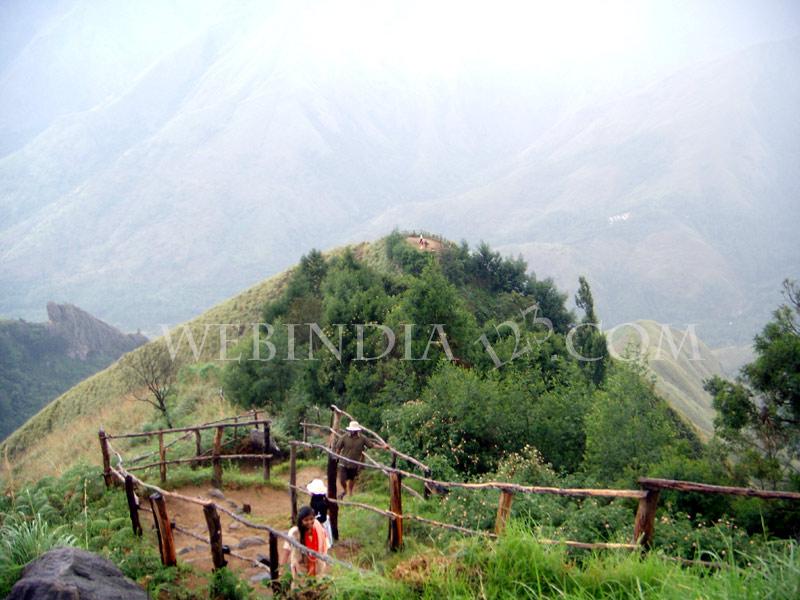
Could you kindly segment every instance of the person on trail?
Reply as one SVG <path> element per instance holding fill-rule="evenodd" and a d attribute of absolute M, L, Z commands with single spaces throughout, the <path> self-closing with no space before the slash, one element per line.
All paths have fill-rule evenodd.
<path fill-rule="evenodd" d="M 316 520 L 313 509 L 309 506 L 302 506 L 298 513 L 297 524 L 289 530 L 288 535 L 308 548 L 324 555 L 328 552 L 329 546 L 326 534 L 321 524 Z M 324 574 L 325 563 L 321 561 L 316 557 L 305 553 L 288 542 L 284 542 L 283 547 L 284 555 L 282 563 L 289 563 L 294 587 L 294 582 L 298 577 L 305 576 L 314 577 Z"/>
<path fill-rule="evenodd" d="M 347 494 L 353 495 L 354 486 L 359 470 L 359 465 L 347 461 L 365 462 L 363 453 L 365 448 L 377 448 L 388 449 L 388 445 L 372 441 L 361 435 L 362 428 L 357 421 L 352 420 L 346 429 L 347 433 L 338 439 L 334 447 L 334 452 L 342 456 L 338 465 L 338 476 L 342 491 L 339 495 L 340 500 Z"/>
<path fill-rule="evenodd" d="M 327 488 L 324 482 L 320 479 L 314 479 L 306 488 L 311 495 L 310 502 L 310 506 L 314 511 L 317 520 L 323 527 L 328 537 L 328 542 L 329 546 L 333 546 L 333 541 L 331 527 L 328 517 L 328 511 Z"/>

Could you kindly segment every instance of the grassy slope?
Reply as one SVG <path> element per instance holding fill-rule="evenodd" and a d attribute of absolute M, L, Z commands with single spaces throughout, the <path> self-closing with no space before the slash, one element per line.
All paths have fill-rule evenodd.
<path fill-rule="evenodd" d="M 12 465 L 16 477 L 30 482 L 48 474 L 60 473 L 79 460 L 99 462 L 99 453 L 96 438 L 98 429 L 102 426 L 109 432 L 120 432 L 134 429 L 153 416 L 153 408 L 133 398 L 130 387 L 125 383 L 118 360 L 106 369 L 83 381 L 56 399 L 31 418 L 0 446 L 0 450 Z M 235 297 L 221 303 L 200 316 L 186 323 L 198 340 L 202 339 L 204 324 L 259 322 L 262 305 L 280 292 L 288 276 L 288 272 L 284 272 L 254 286 Z M 201 360 L 211 360 L 219 353 L 219 338 L 211 330 Z M 188 345 L 184 343 L 180 347 L 180 354 L 187 358 L 191 356 Z M 182 331 L 182 324 L 172 331 Z"/>
<path fill-rule="evenodd" d="M 97 435 L 100 426 L 110 433 L 136 430 L 155 416 L 151 406 L 135 399 L 118 362 L 78 384 L 54 400 L 0 444 L 0 454 L 3 458 L 1 474 L 18 482 L 31 482 L 47 475 L 60 474 L 78 462 L 100 463 Z M 173 328 L 172 335 L 175 342 L 185 327 L 189 326 L 199 346 L 206 325 L 224 323 L 245 324 L 261 322 L 263 305 L 282 293 L 291 271 L 287 270 L 266 280 L 219 304 L 191 321 Z M 191 422 L 209 420 L 233 413 L 233 408 L 227 406 L 223 409 L 216 400 L 218 386 L 213 382 L 196 385 L 193 392 L 205 396 L 206 401 L 197 405 Z M 380 271 L 397 269 L 386 259 L 383 242 L 357 244 L 352 247 L 357 257 Z M 199 362 L 219 362 L 220 341 L 217 327 L 210 327 Z M 178 347 L 181 358 L 194 361 L 189 346 L 184 340 Z M 343 247 L 325 253 L 330 256 L 342 253 Z M 229 343 L 235 340 L 232 327 L 228 332 Z"/>
<path fill-rule="evenodd" d="M 692 350 L 688 338 L 681 348 L 677 358 L 673 357 L 672 352 L 665 339 L 660 347 L 662 351 L 658 352 L 662 324 L 653 321 L 643 320 L 635 322 L 648 334 L 649 342 L 647 357 L 649 366 L 656 378 L 656 388 L 659 393 L 687 422 L 692 424 L 703 439 L 709 439 L 713 433 L 714 410 L 711 404 L 711 397 L 703 388 L 703 381 L 716 374 L 723 375 L 723 369 L 712 352 L 702 341 L 698 340 L 699 360 L 692 360 Z M 618 354 L 623 355 L 629 341 L 637 342 L 638 338 L 629 330 L 625 331 L 621 330 L 618 337 L 610 341 Z M 676 346 L 680 346 L 685 332 L 672 329 L 673 336 Z"/>

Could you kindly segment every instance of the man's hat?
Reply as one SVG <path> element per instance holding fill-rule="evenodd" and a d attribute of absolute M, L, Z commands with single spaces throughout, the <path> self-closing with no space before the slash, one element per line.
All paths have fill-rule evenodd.
<path fill-rule="evenodd" d="M 362 428 L 358 422 L 354 420 L 349 423 L 349 424 L 346 429 L 348 431 L 353 432 L 357 432 L 362 430 Z"/>

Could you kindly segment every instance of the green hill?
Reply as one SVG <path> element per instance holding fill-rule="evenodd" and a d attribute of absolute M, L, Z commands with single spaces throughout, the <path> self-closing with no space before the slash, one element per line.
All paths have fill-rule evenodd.
<path fill-rule="evenodd" d="M 400 419 L 402 427 L 439 427 L 424 414 L 465 422 L 451 431 L 446 428 L 423 440 L 407 429 L 395 442 L 411 451 L 443 460 L 451 468 L 473 473 L 493 468 L 504 455 L 533 444 L 556 469 L 572 471 L 590 454 L 591 427 L 584 428 L 586 417 L 604 406 L 609 392 L 596 388 L 578 360 L 567 351 L 566 333 L 578 319 L 564 307 L 566 298 L 548 281 L 529 276 L 523 260 L 502 257 L 484 244 L 474 249 L 442 240 L 423 250 L 398 233 L 378 241 L 305 256 L 298 267 L 268 279 L 169 332 L 169 342 L 183 366 L 170 411 L 178 421 L 188 423 L 229 413 L 236 408 L 265 407 L 278 418 L 278 428 L 292 435 L 306 412 L 336 402 L 376 428 Z M 161 425 L 152 406 L 136 400 L 139 391 L 122 365 L 167 338 L 158 338 L 70 389 L 13 433 L 0 447 L 16 478 L 30 480 L 62 471 L 78 461 L 98 462 L 95 436 L 101 426 L 112 432 Z M 663 371 L 663 389 L 675 408 L 705 433 L 709 421 L 706 406 L 692 407 L 693 399 L 682 399 L 680 393 L 697 391 L 684 383 L 683 362 L 675 372 Z M 357 354 L 357 325 L 380 323 L 395 332 L 396 346 L 380 361 L 361 360 Z M 660 414 L 668 409 L 632 372 L 629 376 L 619 363 L 602 387 L 622 386 L 620 396 L 652 397 L 650 408 Z M 253 323 L 272 323 L 277 360 L 253 360 Z M 361 351 L 372 357 L 380 355 L 386 342 L 374 325 L 368 326 Z M 287 323 L 296 323 L 294 360 L 288 360 Z M 323 344 L 322 333 L 333 350 L 340 325 L 339 358 Z M 636 470 L 658 459 L 662 451 L 656 448 Z M 426 398 L 422 412 L 414 412 L 409 401 Z M 548 333 L 536 320 L 545 316 L 553 329 Z M 442 443 L 452 446 L 450 454 L 440 456 Z M 446 330 L 446 341 L 435 330 L 437 322 Z M 308 330 L 308 323 L 319 323 L 318 333 Z M 494 444 L 501 444 L 495 453 L 486 452 Z M 516 338 L 508 323 L 516 323 Z"/>
<path fill-rule="evenodd" d="M 47 307 L 49 321 L 45 323 L 30 323 L 23 320 L 0 320 L 0 439 L 5 437 L 50 401 L 76 384 L 107 366 L 125 353 L 146 342 L 146 338 L 139 334 L 124 334 L 72 305 L 60 305 L 50 302 Z"/>

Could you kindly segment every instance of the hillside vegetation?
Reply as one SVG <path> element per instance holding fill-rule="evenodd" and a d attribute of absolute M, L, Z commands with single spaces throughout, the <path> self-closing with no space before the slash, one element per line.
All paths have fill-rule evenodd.
<path fill-rule="evenodd" d="M 645 364 L 630 354 L 615 360 L 595 326 L 598 317 L 589 283 L 581 277 L 576 303 L 582 314 L 573 314 L 552 282 L 528 275 L 524 260 L 503 257 L 484 243 L 475 248 L 438 239 L 433 251 L 422 251 L 406 234 L 396 232 L 380 241 L 323 253 L 312 249 L 294 269 L 249 290 L 130 354 L 59 398 L 8 439 L 2 449 L 12 471 L 4 471 L 3 528 L 0 537 L 11 544 L 30 523 L 49 535 L 73 532 L 69 541 L 108 555 L 152 591 L 176 598 L 205 597 L 190 589 L 191 568 L 163 569 L 154 562 L 152 541 L 131 539 L 121 493 L 103 493 L 98 470 L 78 463 L 97 463 L 96 431 L 102 424 L 110 432 L 163 426 L 162 414 L 136 399 L 128 368 L 133 358 L 153 347 L 170 347 L 182 369 L 167 399 L 175 425 L 196 423 L 251 408 L 267 409 L 279 444 L 298 435 L 301 420 L 325 422 L 329 404 L 334 402 L 383 434 L 396 447 L 425 461 L 439 480 L 499 481 L 560 487 L 633 487 L 640 475 L 752 486 L 772 458 L 739 460 L 740 445 L 760 422 L 741 420 L 743 392 L 732 386 L 738 402 L 731 405 L 727 386 L 718 378 L 713 380 L 714 405 L 725 417 L 713 423 L 722 437 L 707 445 L 658 394 Z M 313 592 L 320 597 L 355 598 L 474 597 L 476 586 L 483 586 L 485 597 L 677 597 L 675 592 L 707 587 L 709 599 L 772 590 L 776 598 L 789 598 L 800 583 L 796 547 L 779 538 L 798 535 L 798 507 L 784 503 L 667 492 L 661 498 L 652 556 L 588 555 L 540 544 L 540 538 L 592 542 L 629 542 L 636 502 L 519 494 L 513 503 L 510 529 L 498 541 L 472 540 L 409 522 L 402 553 L 386 552 L 383 517 L 348 509 L 341 524 L 351 561 L 373 572 L 367 576 L 338 571 Z M 403 502 L 410 513 L 476 530 L 491 530 L 497 513 L 498 492 L 454 489 L 426 501 L 408 496 Z M 378 507 L 389 502 L 382 474 L 364 474 L 357 498 Z M 170 468 L 170 485 L 205 484 L 210 469 Z M 700 567 L 685 569 L 663 556 L 726 563 L 718 572 Z M 784 328 L 768 328 L 770 339 L 793 341 L 791 313 L 783 312 Z M 257 479 L 236 469 L 226 472 L 226 485 L 254 485 Z M 0 566 L 0 584 L 7 586 L 19 575 L 19 562 Z M 773 469 L 768 485 L 793 488 L 791 476 Z M 123 449 L 152 450 L 152 442 L 115 440 Z M 79 519 L 82 502 L 103 516 Z M 275 477 L 285 478 L 285 465 L 276 465 Z M 177 446 L 170 456 L 194 449 Z"/>
<path fill-rule="evenodd" d="M 29 323 L 24 321 L 0 320 L 0 439 L 4 438 L 50 401 L 76 384 L 107 366 L 122 355 L 148 341 L 144 336 L 137 334 L 124 334 L 74 306 L 48 303 L 49 323 Z"/>
<path fill-rule="evenodd" d="M 627 350 L 635 348 L 655 376 L 655 389 L 686 422 L 692 425 L 704 440 L 710 439 L 714 432 L 714 412 L 711 395 L 704 388 L 704 382 L 714 376 L 723 376 L 724 369 L 712 351 L 690 330 L 679 330 L 664 324 L 643 320 L 620 328 L 617 335 L 612 336 L 608 341 L 616 356 L 624 356 Z"/>

